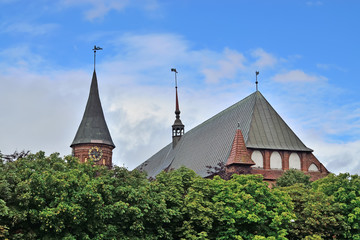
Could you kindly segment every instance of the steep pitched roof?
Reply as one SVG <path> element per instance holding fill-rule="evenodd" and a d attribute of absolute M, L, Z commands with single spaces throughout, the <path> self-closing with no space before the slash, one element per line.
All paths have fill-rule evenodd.
<path fill-rule="evenodd" d="M 84 114 L 82 120 L 75 137 L 71 145 L 71 147 L 78 144 L 91 143 L 99 143 L 109 145 L 115 147 L 106 123 L 102 108 L 98 90 L 97 78 L 95 70 L 94 70 L 91 84 L 89 96 Z"/>
<path fill-rule="evenodd" d="M 255 165 L 255 164 L 251 159 L 246 147 L 242 133 L 240 128 L 238 126 L 233 142 L 229 157 L 228 158 L 226 164 L 226 166 L 235 165 Z M 239 122 L 238 125 L 240 125 Z"/>
<path fill-rule="evenodd" d="M 272 107 L 258 90 L 252 94 L 219 113 L 186 133 L 182 137 L 174 149 L 168 145 L 136 168 L 147 172 L 149 176 L 155 176 L 164 169 L 176 169 L 182 166 L 192 169 L 202 177 L 208 176 L 207 170 L 206 166 L 215 166 L 220 162 L 226 163 L 231 150 L 238 123 L 247 148 L 262 149 L 284 150 L 312 152 L 312 150 L 306 147 Z"/>

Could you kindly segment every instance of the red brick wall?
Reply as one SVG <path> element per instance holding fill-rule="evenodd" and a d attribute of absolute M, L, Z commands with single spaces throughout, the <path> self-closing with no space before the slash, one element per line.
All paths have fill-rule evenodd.
<path fill-rule="evenodd" d="M 113 147 L 107 145 L 92 143 L 94 144 L 88 143 L 90 144 L 81 144 L 73 146 L 73 155 L 78 158 L 79 158 L 80 162 L 85 162 L 89 160 L 89 150 L 93 147 L 97 146 L 98 147 L 102 150 L 103 155 L 101 160 L 93 163 L 100 165 L 105 165 L 109 167 L 112 167 L 112 153 Z"/>
<path fill-rule="evenodd" d="M 289 169 L 289 157 L 292 152 L 294 152 L 298 154 L 300 158 L 301 164 L 301 170 L 306 174 L 311 176 L 311 180 L 313 181 L 318 179 L 324 177 L 330 173 L 319 161 L 311 152 L 301 152 L 293 151 L 277 150 L 257 149 L 248 149 L 250 156 L 256 150 L 260 151 L 263 156 L 264 165 L 263 163 L 264 168 L 252 168 L 251 173 L 254 174 L 260 174 L 264 176 L 264 180 L 268 182 L 275 182 L 277 178 L 279 178 L 283 173 L 285 171 Z M 273 151 L 278 151 L 281 157 L 282 161 L 282 169 L 270 169 L 270 157 Z M 320 172 L 308 171 L 311 164 L 315 164 L 318 168 Z"/>

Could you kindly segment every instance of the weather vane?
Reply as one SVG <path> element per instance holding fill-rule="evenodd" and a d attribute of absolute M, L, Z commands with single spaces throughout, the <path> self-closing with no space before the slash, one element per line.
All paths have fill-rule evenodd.
<path fill-rule="evenodd" d="M 175 72 L 175 86 L 177 89 L 177 73 L 178 73 L 176 69 L 177 68 L 171 68 L 171 71 L 174 72 Z"/>
<path fill-rule="evenodd" d="M 258 83 L 257 76 L 259 75 L 259 71 L 254 72 L 256 73 L 256 83 L 255 81 L 256 85 L 256 91 L 258 91 Z"/>
<path fill-rule="evenodd" d="M 104 50 L 102 48 L 98 46 L 98 48 L 95 44 L 94 46 L 94 49 L 92 49 L 94 52 L 94 70 L 95 70 L 96 56 L 96 51 L 99 50 Z"/>

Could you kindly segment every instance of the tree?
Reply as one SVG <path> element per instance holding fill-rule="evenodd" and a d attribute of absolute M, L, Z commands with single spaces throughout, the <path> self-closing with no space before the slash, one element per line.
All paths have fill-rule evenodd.
<path fill-rule="evenodd" d="M 277 189 L 270 189 L 264 181 L 261 175 L 233 175 L 231 179 L 227 181 L 221 179 L 216 176 L 212 182 L 214 190 L 214 195 L 213 200 L 217 217 L 213 229 L 217 234 L 216 239 L 259 239 L 267 237 L 270 239 L 286 239 L 287 230 L 290 226 L 290 221 L 296 216 L 292 213 L 293 207 L 289 195 Z"/>
<path fill-rule="evenodd" d="M 342 213 L 344 217 L 344 222 L 347 227 L 342 234 L 342 238 L 347 239 L 360 239 L 360 177 L 357 175 L 351 175 L 348 173 L 343 173 L 338 175 L 330 174 L 326 177 L 318 180 L 313 183 L 312 186 L 314 190 L 324 193 L 327 196 L 331 196 L 335 199 L 333 200 L 338 203 Z"/>
<path fill-rule="evenodd" d="M 303 172 L 299 170 L 293 169 L 291 169 L 284 172 L 281 177 L 278 178 L 276 182 L 276 186 L 283 187 L 291 186 L 297 183 L 301 183 L 305 185 L 306 186 L 310 186 L 310 176 L 307 175 Z"/>
<path fill-rule="evenodd" d="M 295 184 L 291 186 L 279 188 L 290 195 L 294 204 L 294 210 L 296 217 L 292 222 L 288 237 L 290 239 L 332 239 L 333 237 L 342 238 L 342 233 L 346 230 L 347 226 L 344 223 L 344 217 L 341 212 L 340 204 L 336 202 L 332 196 L 328 196 L 321 192 L 317 191 L 302 184 Z"/>
<path fill-rule="evenodd" d="M 150 184 L 143 173 L 136 171 L 129 171 L 123 168 L 116 167 L 112 170 L 89 163 L 81 164 L 78 159 L 68 156 L 63 159 L 56 153 L 46 157 L 42 151 L 11 162 L 2 163 L 0 179 L 0 225 L 4 227 L 1 234 L 6 234 L 5 230 L 8 228 L 8 236 L 12 239 L 142 239 L 163 239 L 162 221 L 167 221 L 168 213 L 162 196 L 158 197 L 152 190 Z"/>
<path fill-rule="evenodd" d="M 285 239 L 290 222 L 295 216 L 292 212 L 292 206 L 290 197 L 286 193 L 282 192 L 277 189 L 273 190 L 268 188 L 261 175 L 234 175 L 230 180 L 226 181 L 217 176 L 212 179 L 205 179 L 200 177 L 191 170 L 183 168 L 167 173 L 163 172 L 157 176 L 155 181 L 151 183 L 163 189 L 163 194 L 167 195 L 166 204 L 172 211 L 171 220 L 168 226 L 169 232 L 173 231 L 174 236 L 185 239 L 264 239 L 267 237 L 274 239 Z"/>

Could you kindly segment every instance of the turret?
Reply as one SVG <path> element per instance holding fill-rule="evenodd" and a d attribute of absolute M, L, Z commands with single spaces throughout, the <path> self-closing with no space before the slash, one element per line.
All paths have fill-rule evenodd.
<path fill-rule="evenodd" d="M 175 102 L 176 100 L 175 107 L 175 114 L 176 118 L 173 125 L 172 126 L 172 145 L 174 149 L 175 147 L 180 140 L 181 138 L 184 134 L 184 126 L 181 121 L 180 118 L 180 113 L 178 97 L 177 84 L 177 71 L 174 67 L 170 70 L 175 73 L 175 96 L 176 94 Z"/>
<path fill-rule="evenodd" d="M 111 168 L 112 164 L 112 151 L 115 147 L 108 128 L 105 119 L 99 95 L 96 71 L 95 70 L 95 65 L 88 99 L 84 114 L 81 122 L 74 139 L 70 147 L 73 149 L 73 155 L 79 158 L 81 162 L 93 161 L 95 163 L 99 165 L 105 165 Z M 95 62 L 95 58 L 96 50 L 101 50 L 101 48 L 94 46 L 94 64 Z"/>

